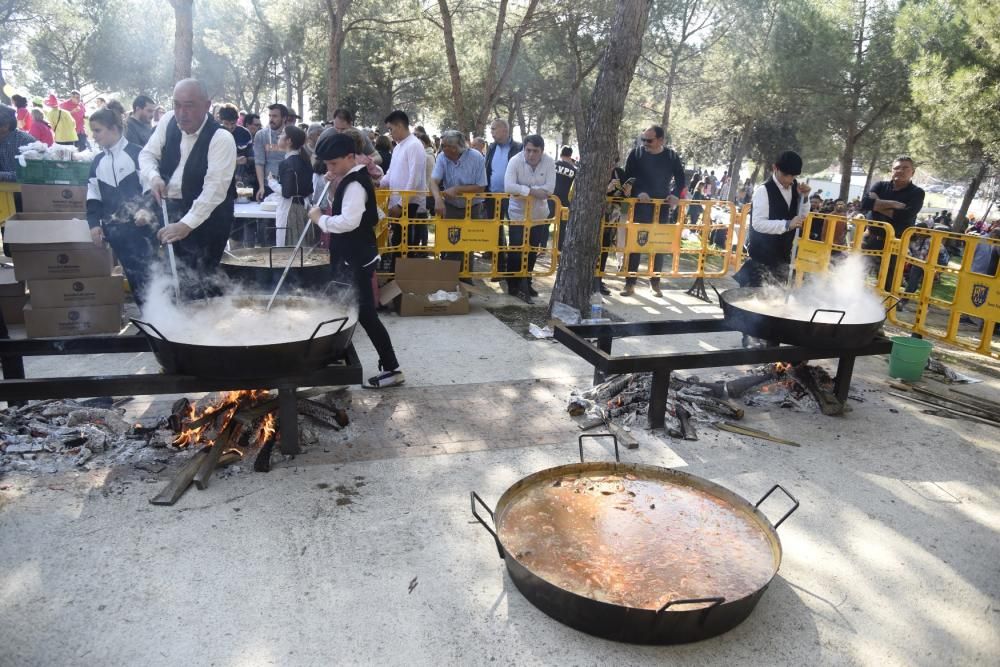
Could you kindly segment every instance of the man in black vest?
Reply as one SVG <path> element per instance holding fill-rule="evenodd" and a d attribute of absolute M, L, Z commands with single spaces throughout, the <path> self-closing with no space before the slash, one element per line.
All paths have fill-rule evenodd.
<path fill-rule="evenodd" d="M 343 178 L 334 193 L 330 215 L 323 215 L 319 207 L 313 207 L 309 212 L 309 218 L 320 230 L 331 234 L 330 257 L 335 279 L 354 284 L 358 298 L 358 319 L 379 355 L 379 373 L 368 379 L 368 387 L 381 388 L 403 384 L 404 380 L 389 335 L 377 314 L 373 288 L 374 273 L 380 259 L 374 230 L 378 221 L 378 212 L 373 184 L 365 166 L 356 162 L 354 140 L 346 133 L 323 136 L 317 143 L 315 153 L 317 159 L 324 162 L 330 174 Z"/>
<path fill-rule="evenodd" d="M 734 277 L 742 286 L 758 287 L 767 284 L 786 283 L 788 275 L 788 268 L 792 260 L 791 253 L 797 231 L 801 228 L 810 208 L 808 197 L 811 187 L 806 183 L 797 183 L 796 178 L 802 171 L 802 158 L 794 152 L 785 150 L 773 164 L 773 176 L 755 189 L 752 200 L 751 225 L 748 238 L 750 259 Z"/>
<path fill-rule="evenodd" d="M 203 84 L 196 79 L 184 79 L 176 84 L 173 93 L 174 110 L 165 114 L 139 156 L 141 174 L 157 201 L 166 200 L 169 218 L 157 235 L 160 243 L 173 243 L 184 298 L 196 298 L 218 294 L 218 288 L 209 286 L 208 278 L 217 270 L 232 227 L 236 194 L 234 179 L 237 151 L 232 134 L 216 122 L 209 113 L 211 100 Z"/>

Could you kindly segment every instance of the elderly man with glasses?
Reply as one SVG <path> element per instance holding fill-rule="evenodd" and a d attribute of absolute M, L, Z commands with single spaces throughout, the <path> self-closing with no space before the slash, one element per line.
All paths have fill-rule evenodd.
<path fill-rule="evenodd" d="M 466 193 L 481 193 L 487 190 L 486 163 L 484 155 L 476 150 L 469 150 L 465 137 L 460 131 L 448 130 L 441 134 L 441 151 L 438 155 L 431 175 L 430 190 L 435 202 L 435 210 L 445 219 L 466 219 L 466 207 L 468 202 L 468 219 L 481 219 L 485 218 L 483 198 L 474 198 L 470 200 L 463 196 Z M 462 261 L 464 253 L 442 253 L 442 258 Z M 449 233 L 449 242 L 453 236 Z"/>
<path fill-rule="evenodd" d="M 653 126 L 642 132 L 642 146 L 634 149 L 628 155 L 625 167 L 626 179 L 635 179 L 632 191 L 641 203 L 636 204 L 632 222 L 649 224 L 653 222 L 655 206 L 648 202 L 652 199 L 667 200 L 659 210 L 658 222 L 662 224 L 669 222 L 671 210 L 676 205 L 686 182 L 683 163 L 677 153 L 665 146 L 665 135 L 662 126 Z M 621 296 L 633 296 L 637 277 L 628 277 Z M 632 272 L 639 270 L 640 254 L 630 254 L 628 260 L 628 270 Z M 655 296 L 662 297 L 659 277 L 652 277 L 649 283 Z M 664 256 L 659 254 L 652 260 L 654 271 L 662 271 Z"/>

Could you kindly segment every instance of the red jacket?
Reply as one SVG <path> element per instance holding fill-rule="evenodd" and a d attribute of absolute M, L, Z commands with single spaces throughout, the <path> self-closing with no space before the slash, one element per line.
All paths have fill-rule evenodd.
<path fill-rule="evenodd" d="M 33 120 L 32 124 L 29 130 L 30 135 L 39 141 L 43 142 L 48 146 L 52 146 L 54 142 L 53 134 L 47 122 L 43 121 Z"/>
<path fill-rule="evenodd" d="M 30 112 L 27 108 L 18 108 L 16 111 L 16 116 L 18 124 L 18 129 L 19 129 L 29 133 L 33 118 Z"/>
<path fill-rule="evenodd" d="M 76 104 L 71 98 L 59 104 L 60 108 L 69 111 L 76 124 L 76 130 L 78 134 L 85 134 L 85 120 L 86 112 L 84 104 Z"/>

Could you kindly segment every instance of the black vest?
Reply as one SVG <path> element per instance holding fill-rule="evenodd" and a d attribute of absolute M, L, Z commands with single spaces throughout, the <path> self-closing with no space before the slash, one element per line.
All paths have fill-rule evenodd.
<path fill-rule="evenodd" d="M 795 234 L 793 229 L 780 234 L 767 234 L 758 232 L 751 226 L 749 232 L 749 244 L 748 253 L 753 260 L 772 268 L 789 264 L 791 260 L 791 251 Z M 768 220 L 790 220 L 796 216 L 799 208 L 800 197 L 797 187 L 797 182 L 793 181 L 792 186 L 791 205 L 786 204 L 785 199 L 774 181 L 771 177 L 764 185 L 768 195 Z"/>
<path fill-rule="evenodd" d="M 181 184 L 183 210 L 188 211 L 203 189 L 205 176 L 207 175 L 209 146 L 215 132 L 223 128 L 209 116 L 187 158 Z M 159 165 L 159 172 L 164 182 L 169 182 L 180 161 L 180 152 L 181 132 L 175 119 L 171 118 L 169 122 Z M 233 218 L 233 208 L 236 197 L 235 180 L 230 174 L 230 183 L 225 198 L 203 224 L 213 223 L 230 225 Z"/>
<path fill-rule="evenodd" d="M 353 266 L 365 266 L 378 255 L 375 234 L 375 228 L 378 222 L 378 215 L 374 188 L 369 173 L 363 168 L 347 174 L 340 183 L 335 192 L 331 209 L 332 215 L 338 215 L 342 212 L 343 198 L 349 184 L 357 182 L 365 189 L 366 198 L 365 209 L 358 227 L 348 232 L 333 234 L 330 245 L 331 264 L 347 263 Z"/>

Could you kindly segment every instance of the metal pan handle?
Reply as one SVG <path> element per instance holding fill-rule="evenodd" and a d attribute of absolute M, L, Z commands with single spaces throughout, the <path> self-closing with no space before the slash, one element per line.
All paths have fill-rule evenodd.
<path fill-rule="evenodd" d="M 473 491 L 470 498 L 472 514 L 476 519 L 490 534 L 493 538 L 496 544 L 500 558 L 504 558 L 504 551 L 495 529 L 490 527 L 479 514 L 476 507 L 477 501 L 489 514 L 491 521 L 495 524 L 495 518 L 494 513 L 476 492 Z"/>
<path fill-rule="evenodd" d="M 295 246 L 273 246 L 269 248 L 269 268 L 274 269 L 273 260 L 273 250 L 277 248 L 295 248 Z M 304 250 L 301 248 L 297 248 L 300 255 L 300 268 L 304 268 Z"/>
<path fill-rule="evenodd" d="M 836 324 L 840 325 L 846 314 L 846 312 L 842 310 L 830 309 L 816 309 L 810 319 L 810 323 L 814 322 L 816 315 L 821 312 L 835 313 L 839 313 L 840 317 Z"/>
<path fill-rule="evenodd" d="M 885 313 L 886 315 L 898 306 L 901 302 L 900 298 L 890 294 L 885 297 L 882 302 L 883 307 L 887 301 L 893 298 L 894 302 L 887 308 L 885 308 Z"/>
<path fill-rule="evenodd" d="M 583 452 L 583 442 L 584 438 L 604 438 L 609 437 L 613 439 L 615 452 L 616 462 L 620 462 L 620 458 L 618 442 L 616 435 L 609 433 L 603 434 L 583 434 L 579 436 L 579 445 L 580 461 L 581 463 L 585 462 Z"/>
<path fill-rule="evenodd" d="M 130 321 L 141 331 L 148 336 L 152 337 L 151 333 L 144 328 L 147 328 L 156 333 L 156 337 L 166 342 L 170 341 L 153 325 L 147 322 L 138 320 L 134 318 L 130 318 Z"/>
<path fill-rule="evenodd" d="M 314 339 L 322 327 L 328 324 L 339 321 L 341 323 L 340 326 L 335 333 L 339 333 L 344 327 L 348 321 L 348 317 L 343 316 L 341 317 L 332 319 L 321 322 L 316 328 L 308 340 L 311 341 Z"/>
<path fill-rule="evenodd" d="M 798 500 L 793 496 L 783 487 L 779 484 L 775 484 L 753 507 L 758 508 L 776 489 L 780 489 L 789 499 L 793 501 L 794 505 L 773 525 L 776 530 L 793 512 L 797 510 L 800 504 Z"/>
<path fill-rule="evenodd" d="M 695 604 L 712 603 L 702 611 L 707 612 L 726 601 L 724 597 L 705 597 L 707 598 L 679 599 L 669 601 L 657 610 L 656 615 L 657 617 L 664 612 L 671 606 L 681 604 Z"/>

